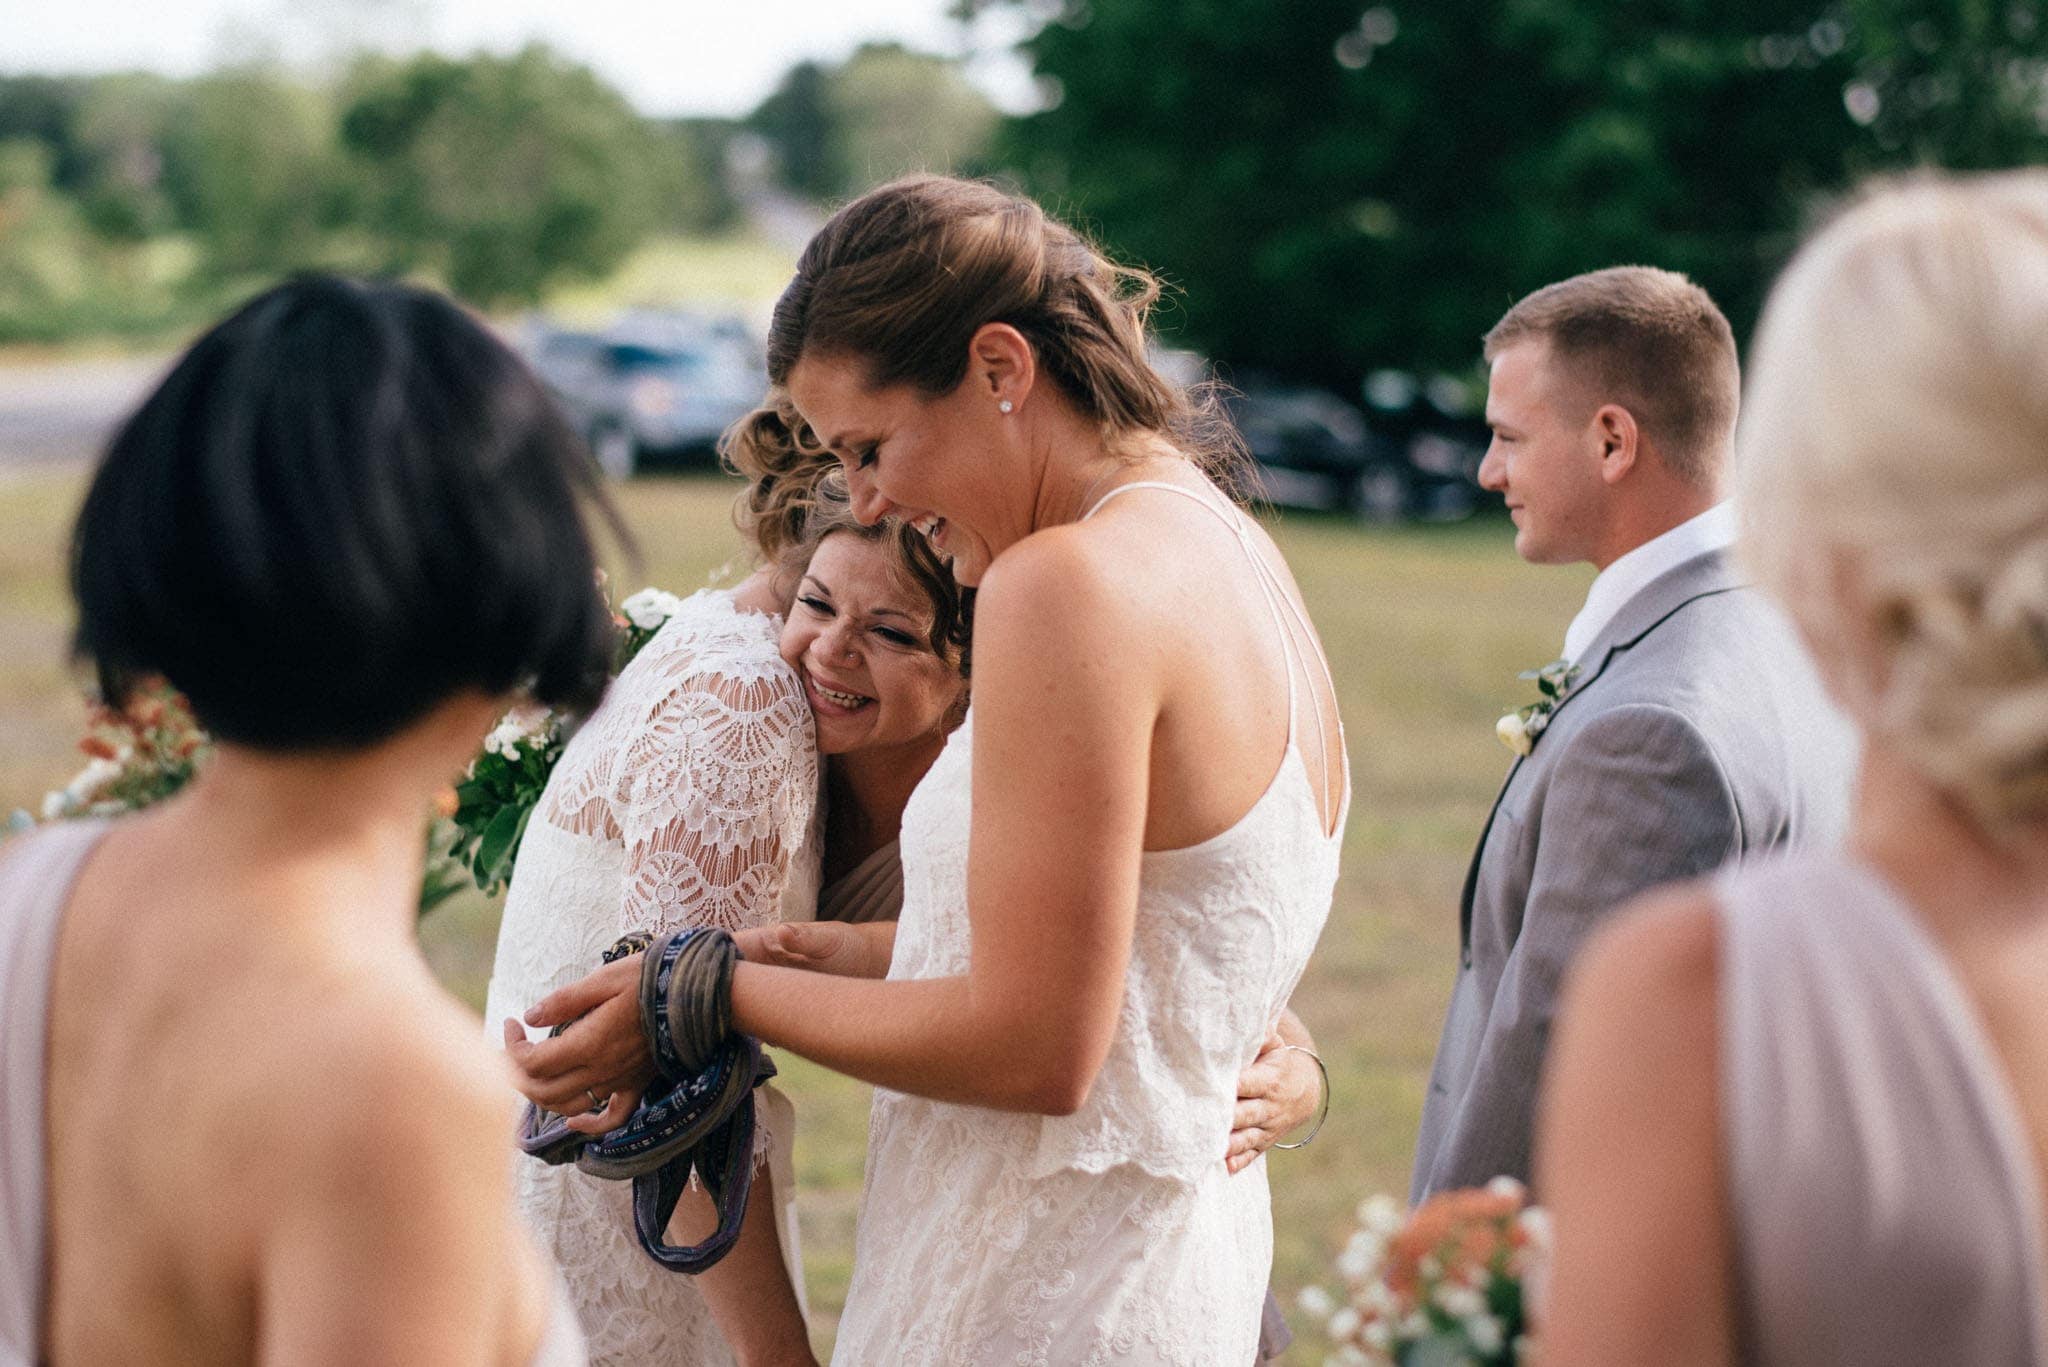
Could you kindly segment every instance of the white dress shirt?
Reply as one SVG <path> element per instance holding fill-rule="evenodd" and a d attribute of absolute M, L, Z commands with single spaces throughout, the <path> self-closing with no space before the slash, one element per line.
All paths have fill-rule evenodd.
<path fill-rule="evenodd" d="M 1601 632 L 1636 594 L 1666 572 L 1699 555 L 1728 548 L 1735 542 L 1739 523 L 1732 503 L 1723 502 L 1624 554 L 1599 573 L 1591 587 L 1584 605 L 1567 629 L 1563 656 L 1576 664 Z"/>

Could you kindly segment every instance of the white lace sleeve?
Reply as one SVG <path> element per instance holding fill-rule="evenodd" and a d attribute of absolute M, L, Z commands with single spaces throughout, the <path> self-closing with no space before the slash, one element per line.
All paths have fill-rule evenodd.
<path fill-rule="evenodd" d="M 628 860 L 621 922 L 660 931 L 704 924 L 732 931 L 777 920 L 783 888 L 812 818 L 817 796 L 817 764 L 809 710 L 794 677 L 785 672 L 752 678 L 692 670 L 683 674 L 646 719 L 621 759 L 616 791 L 621 801 L 618 820 Z"/>
<path fill-rule="evenodd" d="M 794 860 L 804 857 L 818 801 L 818 766 L 812 717 L 797 677 L 777 652 L 778 619 L 734 609 L 730 592 L 712 590 L 693 595 L 616 679 L 601 708 L 573 739 L 551 784 L 547 820 L 562 828 L 622 846 L 626 863 L 617 922 L 623 929 L 667 930 L 707 924 L 735 931 L 777 919 Z"/>

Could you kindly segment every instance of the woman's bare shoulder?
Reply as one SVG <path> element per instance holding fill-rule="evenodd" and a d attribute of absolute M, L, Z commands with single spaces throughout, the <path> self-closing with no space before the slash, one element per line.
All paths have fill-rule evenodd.
<path fill-rule="evenodd" d="M 331 978 L 291 1019 L 278 1021 L 248 1058 L 241 1089 L 259 1100 L 251 1108 L 271 1140 L 262 1150 L 287 1183 L 340 1159 L 372 1186 L 380 1173 L 416 1182 L 479 1166 L 474 1159 L 494 1151 L 508 1153 L 516 1101 L 503 1055 L 486 1042 L 482 1023 L 433 984 L 423 970 L 383 979 L 359 971 Z M 510 1165 L 489 1164 L 495 1190 Z"/>

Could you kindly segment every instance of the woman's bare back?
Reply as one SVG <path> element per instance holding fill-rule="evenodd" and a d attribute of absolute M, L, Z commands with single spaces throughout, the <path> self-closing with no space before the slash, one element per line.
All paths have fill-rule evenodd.
<path fill-rule="evenodd" d="M 53 1363 L 302 1360 L 323 1337 L 319 1324 L 356 1319 L 365 1362 L 389 1333 L 411 1323 L 421 1362 L 446 1342 L 446 1361 L 524 1363 L 540 1333 L 547 1283 L 509 1217 L 510 1102 L 473 1020 L 438 989 L 416 952 L 392 935 L 341 935 L 332 908 L 291 905 L 303 889 L 289 871 L 208 863 L 176 821 L 150 816 L 116 826 L 86 866 L 63 917 L 52 983 L 47 1083 L 49 1254 L 46 1348 Z M 394 1299 L 378 1259 L 432 1269 L 450 1286 Z M 482 1267 L 436 1264 L 467 1249 Z"/>

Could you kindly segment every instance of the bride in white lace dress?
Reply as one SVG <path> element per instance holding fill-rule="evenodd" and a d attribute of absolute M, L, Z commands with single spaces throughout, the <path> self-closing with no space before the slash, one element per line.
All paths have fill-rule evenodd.
<path fill-rule="evenodd" d="M 1253 1357 L 1272 1246 L 1263 1158 L 1233 1176 L 1225 1164 L 1238 1071 L 1254 1058 L 1303 970 L 1331 903 L 1348 783 L 1332 687 L 1290 575 L 1271 541 L 1217 489 L 1195 457 L 1229 450 L 1195 401 L 1152 371 L 1145 354 L 1150 278 L 1115 267 L 1033 204 L 976 183 L 922 176 L 883 187 L 843 209 L 811 242 L 774 314 L 769 373 L 847 469 L 856 510 L 922 525 L 965 583 L 978 585 L 975 704 L 904 814 L 905 901 L 888 982 L 828 979 L 742 962 L 729 984 L 736 1026 L 878 1085 L 855 1269 L 835 1363 L 1243 1364 Z"/>
<path fill-rule="evenodd" d="M 964 620 L 959 593 L 925 545 L 908 531 L 863 528 L 811 495 L 821 462 L 754 480 L 751 528 L 768 564 L 738 590 L 707 589 L 689 597 L 636 657 L 567 748 L 525 836 L 507 901 L 485 1016 L 494 1023 L 523 1015 L 546 995 L 586 975 L 621 933 L 708 924 L 739 932 L 814 915 L 822 873 L 853 876 L 892 849 L 903 802 L 959 717 Z M 660 1268 L 634 1239 L 630 1183 L 597 1180 L 576 1169 L 523 1160 L 517 1173 L 521 1212 L 563 1269 L 598 1363 L 733 1362 L 731 1343 L 782 1359 L 808 1360 L 790 1195 L 793 1110 L 771 1087 L 760 1094 L 755 1195 L 739 1246 L 717 1268 L 695 1279 Z M 645 1074 L 596 1112 L 603 1095 L 570 1078 L 580 1126 L 598 1131 L 624 1121 L 646 1080 Z M 835 839 L 825 840 L 819 752 L 835 762 Z M 787 431 L 768 409 L 740 437 L 770 445 Z M 761 469 L 759 449 L 735 461 Z"/>

